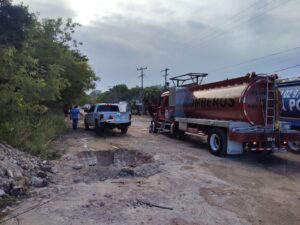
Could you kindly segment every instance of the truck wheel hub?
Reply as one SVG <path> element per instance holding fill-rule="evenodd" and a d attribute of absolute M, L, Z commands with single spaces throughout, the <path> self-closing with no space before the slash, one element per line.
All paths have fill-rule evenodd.
<path fill-rule="evenodd" d="M 216 134 L 212 134 L 210 140 L 210 144 L 211 148 L 213 151 L 217 151 L 219 149 L 220 145 L 220 139 L 218 135 Z"/>

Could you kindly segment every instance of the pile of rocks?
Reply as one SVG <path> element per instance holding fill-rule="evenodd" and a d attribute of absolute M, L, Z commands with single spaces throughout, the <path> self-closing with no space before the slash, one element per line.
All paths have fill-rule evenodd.
<path fill-rule="evenodd" d="M 51 178 L 52 169 L 52 165 L 47 161 L 43 161 L 39 158 L 26 153 L 12 147 L 6 144 L 0 143 L 0 199 L 5 197 L 25 195 L 31 186 L 36 187 L 42 187 L 47 186 Z"/>

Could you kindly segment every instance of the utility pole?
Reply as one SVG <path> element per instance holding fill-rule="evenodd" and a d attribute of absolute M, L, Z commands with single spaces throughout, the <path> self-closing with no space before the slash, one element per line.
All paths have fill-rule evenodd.
<path fill-rule="evenodd" d="M 169 74 L 168 75 L 168 71 L 171 69 L 167 68 L 166 68 L 163 70 L 160 71 L 166 73 L 162 76 L 165 77 L 165 86 L 164 84 L 166 90 L 167 88 L 167 78 Z"/>
<path fill-rule="evenodd" d="M 143 92 L 143 81 L 145 74 L 144 75 L 144 70 L 148 69 L 146 68 L 148 67 L 141 67 L 136 69 L 138 70 L 136 71 L 141 71 L 141 75 L 138 77 L 141 78 L 141 86 Z"/>
<path fill-rule="evenodd" d="M 143 102 L 143 98 L 144 92 L 143 94 L 144 90 L 143 91 L 144 87 L 144 84 L 143 84 L 145 73 L 144 75 L 144 70 L 148 69 L 146 68 L 148 67 L 141 67 L 136 69 L 138 70 L 136 71 L 141 71 L 141 75 L 138 77 L 141 78 L 141 94 L 140 99 L 142 104 L 142 108 L 141 110 L 143 113 L 144 109 Z"/>

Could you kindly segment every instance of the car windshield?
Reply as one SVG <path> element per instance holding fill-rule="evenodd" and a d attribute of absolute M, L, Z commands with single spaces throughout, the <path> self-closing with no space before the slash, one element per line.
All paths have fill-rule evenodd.
<path fill-rule="evenodd" d="M 98 112 L 109 112 L 107 111 L 112 112 L 119 112 L 119 107 L 116 105 L 99 105 L 97 109 Z"/>

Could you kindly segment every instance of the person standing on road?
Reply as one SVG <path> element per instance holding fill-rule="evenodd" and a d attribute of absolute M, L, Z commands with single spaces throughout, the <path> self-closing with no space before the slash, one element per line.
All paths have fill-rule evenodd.
<path fill-rule="evenodd" d="M 75 107 L 71 109 L 70 114 L 71 117 L 73 122 L 73 129 L 76 130 L 78 125 L 79 115 L 80 114 L 81 114 L 79 109 L 77 104 Z"/>

